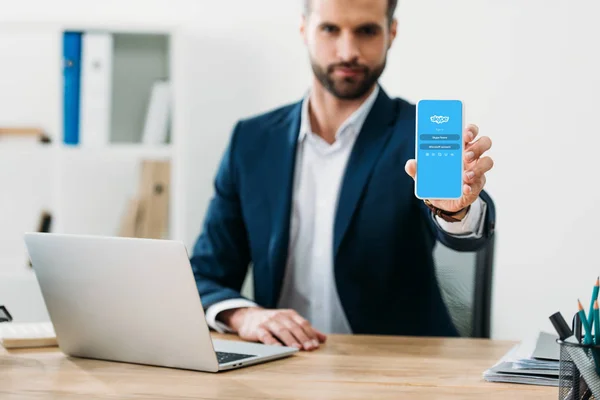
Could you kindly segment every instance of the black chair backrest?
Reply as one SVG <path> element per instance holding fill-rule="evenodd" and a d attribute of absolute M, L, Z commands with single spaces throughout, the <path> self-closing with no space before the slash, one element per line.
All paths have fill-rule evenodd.
<path fill-rule="evenodd" d="M 434 254 L 436 273 L 442 295 L 454 323 L 461 336 L 479 338 L 490 338 L 491 308 L 495 237 L 492 236 L 485 247 L 476 252 L 460 252 L 452 250 L 438 242 Z"/>

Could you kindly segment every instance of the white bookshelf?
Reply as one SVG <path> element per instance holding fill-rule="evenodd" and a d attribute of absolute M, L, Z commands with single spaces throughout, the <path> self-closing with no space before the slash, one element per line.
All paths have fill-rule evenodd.
<path fill-rule="evenodd" d="M 169 229 L 165 238 L 183 240 L 184 230 L 181 156 L 182 117 L 176 101 L 180 98 L 178 36 L 175 29 L 163 26 L 142 26 L 103 24 L 74 26 L 54 23 L 32 24 L 11 23 L 0 27 L 0 50 L 5 58 L 20 61 L 1 65 L 0 74 L 12 78 L 0 80 L 0 92 L 14 100 L 1 104 L 0 126 L 37 126 L 43 128 L 52 141 L 49 145 L 29 140 L 0 138 L 0 183 L 3 189 L 0 199 L 0 282 L 8 277 L 22 279 L 35 278 L 29 267 L 22 232 L 36 230 L 40 213 L 47 209 L 53 216 L 51 232 L 108 235 L 116 235 L 128 201 L 138 190 L 141 161 L 145 159 L 171 161 L 171 177 L 169 197 Z M 62 35 L 64 31 L 100 31 L 111 32 L 114 36 L 114 68 L 110 142 L 100 146 L 69 145 L 63 143 L 63 114 Z M 171 82 L 173 102 L 168 140 L 165 144 L 150 145 L 140 142 L 150 82 L 162 75 Z"/>

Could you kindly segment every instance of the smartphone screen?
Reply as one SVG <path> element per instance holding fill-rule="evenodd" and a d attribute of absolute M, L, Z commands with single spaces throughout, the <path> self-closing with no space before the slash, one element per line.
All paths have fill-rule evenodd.
<path fill-rule="evenodd" d="M 461 197 L 463 181 L 463 103 L 458 100 L 420 100 L 417 104 L 416 127 L 416 156 L 417 168 L 415 182 L 415 196 L 421 199 L 456 199 Z"/>

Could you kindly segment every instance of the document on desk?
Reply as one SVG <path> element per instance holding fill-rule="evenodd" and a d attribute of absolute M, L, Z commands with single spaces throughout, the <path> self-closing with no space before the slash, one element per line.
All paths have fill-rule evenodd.
<path fill-rule="evenodd" d="M 526 340 L 515 346 L 497 363 L 489 369 L 484 372 L 483 376 L 486 381 L 493 382 L 517 383 L 546 386 L 558 386 L 559 382 L 559 363 L 558 358 L 559 350 L 559 346 L 556 342 L 557 336 L 549 334 L 541 331 L 538 336 L 528 340 Z"/>
<path fill-rule="evenodd" d="M 57 346 L 57 341 L 55 332 L 51 322 L 33 323 L 16 323 L 13 322 L 0 324 L 0 342 L 5 349 Z"/>
<path fill-rule="evenodd" d="M 558 336 L 544 332 L 540 332 L 537 340 L 535 350 L 533 351 L 532 358 L 539 360 L 545 360 L 558 362 L 560 358 L 560 347 L 557 343 Z"/>

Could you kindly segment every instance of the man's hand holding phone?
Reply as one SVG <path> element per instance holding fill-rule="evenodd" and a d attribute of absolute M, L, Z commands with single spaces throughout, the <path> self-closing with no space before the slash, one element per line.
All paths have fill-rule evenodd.
<path fill-rule="evenodd" d="M 463 161 L 464 159 L 462 196 L 458 199 L 430 199 L 431 204 L 440 209 L 450 212 L 455 212 L 464 210 L 478 198 L 486 183 L 486 173 L 491 170 L 494 164 L 493 160 L 488 156 L 482 156 L 486 151 L 490 150 L 492 143 L 490 138 L 486 136 L 482 136 L 478 138 L 479 132 L 478 126 L 471 124 L 468 125 L 463 134 Z M 417 163 L 415 159 L 407 160 L 405 167 L 406 172 L 414 179 L 417 171 Z M 460 214 L 456 216 L 460 219 Z"/>

